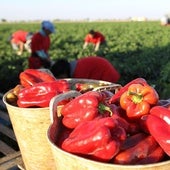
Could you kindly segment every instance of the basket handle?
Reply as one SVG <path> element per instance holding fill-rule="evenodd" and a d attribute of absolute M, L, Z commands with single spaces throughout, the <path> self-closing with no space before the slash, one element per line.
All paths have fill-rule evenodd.
<path fill-rule="evenodd" d="M 119 84 L 110 84 L 110 85 L 98 87 L 95 88 L 91 91 L 101 91 L 105 90 L 114 91 L 115 93 L 121 89 L 119 88 L 123 87 Z"/>
<path fill-rule="evenodd" d="M 50 119 L 52 124 L 55 120 L 56 120 L 58 115 L 57 110 L 58 103 L 62 101 L 63 100 L 75 97 L 79 95 L 81 95 L 81 93 L 77 91 L 73 90 L 71 90 L 71 91 L 60 94 L 53 97 L 50 101 L 49 107 L 50 111 Z"/>

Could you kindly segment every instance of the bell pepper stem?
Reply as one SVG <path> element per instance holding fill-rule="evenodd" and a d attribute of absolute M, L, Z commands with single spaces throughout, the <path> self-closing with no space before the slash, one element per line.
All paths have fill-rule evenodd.
<path fill-rule="evenodd" d="M 101 103 L 100 102 L 98 109 L 99 107 L 99 110 L 102 114 L 104 111 L 108 111 L 110 114 L 111 117 L 113 113 L 111 109 L 109 109 L 111 108 L 107 106 Z"/>
<path fill-rule="evenodd" d="M 139 94 L 135 92 L 130 91 L 129 90 L 128 95 L 132 95 L 132 101 L 136 104 L 140 103 L 142 101 L 143 97 L 143 95 L 141 94 Z"/>

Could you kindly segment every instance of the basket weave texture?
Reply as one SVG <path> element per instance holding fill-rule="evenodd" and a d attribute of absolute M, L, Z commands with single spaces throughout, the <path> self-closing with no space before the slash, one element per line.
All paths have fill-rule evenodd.
<path fill-rule="evenodd" d="M 54 170 L 54 162 L 52 154 L 51 149 L 47 141 L 46 135 L 47 127 L 48 129 L 50 123 L 49 108 L 22 108 L 16 107 L 11 105 L 6 102 L 6 96 L 8 92 L 4 95 L 3 100 L 7 108 L 16 138 L 21 152 L 22 157 L 26 170 Z"/>

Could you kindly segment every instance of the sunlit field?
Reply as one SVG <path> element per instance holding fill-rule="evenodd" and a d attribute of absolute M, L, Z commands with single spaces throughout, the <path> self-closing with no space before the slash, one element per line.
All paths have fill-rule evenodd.
<path fill-rule="evenodd" d="M 49 53 L 52 60 L 56 60 L 58 58 L 67 58 L 71 60 L 88 56 L 100 56 L 108 59 L 116 68 L 120 72 L 121 76 L 119 83 L 123 85 L 135 78 L 142 77 L 146 79 L 150 84 L 156 88 L 161 98 L 165 99 L 170 97 L 170 27 L 166 26 L 161 26 L 159 22 L 102 22 L 70 23 L 56 22 L 55 24 L 57 32 L 50 37 L 52 42 Z M 18 76 L 20 72 L 28 67 L 27 62 L 29 55 L 26 51 L 22 56 L 18 56 L 13 52 L 9 43 L 7 40 L 11 33 L 17 30 L 21 29 L 33 32 L 40 30 L 40 23 L 1 23 L 0 26 L 0 89 L 2 93 L 15 86 L 18 82 Z M 94 52 L 91 46 L 85 50 L 82 49 L 83 43 L 83 39 L 90 29 L 98 30 L 106 36 L 107 43 L 107 47 L 101 48 L 98 52 Z"/>

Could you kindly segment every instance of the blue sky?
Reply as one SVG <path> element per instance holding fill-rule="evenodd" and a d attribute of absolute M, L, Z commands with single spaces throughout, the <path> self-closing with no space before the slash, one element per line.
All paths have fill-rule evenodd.
<path fill-rule="evenodd" d="M 51 20 L 56 19 L 82 19 L 87 18 L 92 19 L 110 19 L 114 18 L 119 19 L 125 19 L 131 17 L 146 17 L 150 19 L 160 19 L 165 14 L 170 13 L 170 0 L 30 0 L 26 1 L 22 0 L 0 0 L 0 19 L 13 20 L 33 20 L 38 19 L 42 20 L 47 19 Z"/>

